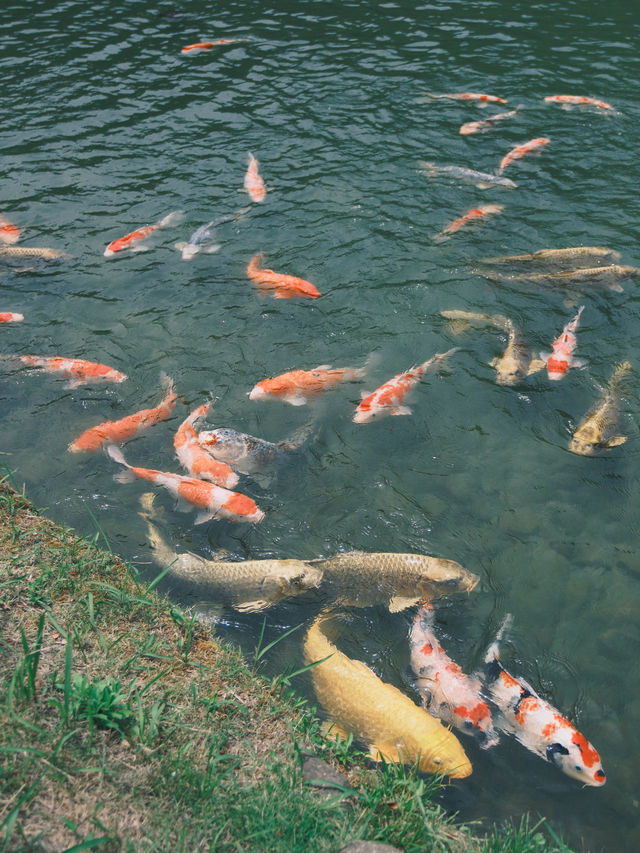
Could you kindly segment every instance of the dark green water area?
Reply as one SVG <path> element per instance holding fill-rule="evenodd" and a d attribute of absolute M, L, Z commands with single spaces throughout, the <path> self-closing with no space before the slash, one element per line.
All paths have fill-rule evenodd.
<path fill-rule="evenodd" d="M 83 429 L 157 403 L 162 370 L 173 378 L 181 398 L 171 418 L 127 444 L 124 455 L 132 464 L 179 473 L 172 437 L 189 410 L 215 396 L 208 427 L 225 426 L 277 442 L 311 423 L 311 437 L 299 452 L 282 458 L 267 478 L 242 477 L 240 486 L 267 514 L 256 526 L 217 521 L 195 526 L 167 492 L 157 489 L 163 533 L 175 548 L 209 556 L 223 548 L 234 558 L 327 556 L 342 550 L 421 552 L 454 559 L 481 577 L 475 592 L 438 604 L 438 631 L 448 653 L 468 672 L 477 670 L 506 613 L 514 615 L 503 649 L 504 662 L 570 719 L 599 751 L 608 780 L 603 788 L 584 788 L 507 736 L 486 752 L 461 735 L 475 772 L 444 791 L 442 803 L 465 819 L 497 820 L 543 814 L 578 850 L 633 851 L 640 848 L 640 664 L 639 480 L 640 301 L 637 280 L 622 281 L 623 292 L 589 286 L 581 290 L 489 280 L 476 272 L 477 258 L 572 246 L 606 246 L 621 252 L 621 264 L 639 266 L 639 5 L 629 2 L 344 2 L 251 3 L 7 2 L 0 17 L 2 86 L 0 137 L 0 214 L 23 230 L 17 246 L 48 246 L 73 256 L 57 263 L 0 260 L 0 310 L 23 312 L 24 323 L 0 326 L 0 353 L 75 356 L 112 365 L 128 375 L 126 383 L 68 388 L 65 381 L 9 361 L 0 363 L 0 461 L 36 504 L 85 535 L 100 529 L 115 552 L 136 562 L 145 577 L 155 576 L 138 501 L 147 484 L 114 482 L 117 466 L 105 454 L 71 455 L 65 448 Z M 545 351 L 582 304 L 576 354 L 587 363 L 554 383 L 542 371 L 511 386 L 498 385 L 490 363 L 507 345 L 499 329 L 477 329 L 455 338 L 439 311 L 455 309 L 505 315 L 525 334 L 534 353 Z M 413 696 L 407 637 L 414 611 L 391 614 L 381 606 L 351 610 L 333 626 L 340 647 Z M 305 596 L 257 614 L 223 611 L 218 631 L 251 654 L 266 618 L 264 643 L 299 625 L 269 656 L 272 673 L 300 665 L 303 630 L 319 610 L 318 596 Z M 412 415 L 360 425 L 351 420 L 362 390 L 372 391 L 392 376 L 455 345 L 449 371 L 427 376 L 411 395 Z M 368 368 L 365 382 L 334 387 L 305 406 L 249 400 L 248 393 L 259 379 L 325 364 Z M 587 458 L 569 452 L 569 439 L 618 363 L 628 359 L 634 368 L 620 390 L 618 432 L 628 441 Z M 511 148 L 539 136 L 551 142 L 504 169 L 518 188 L 481 188 L 452 177 L 423 175 L 420 160 L 493 172 Z M 261 250 L 267 267 L 308 279 L 323 295 L 317 300 L 277 300 L 259 293 L 245 275 L 247 262 Z M 185 221 L 152 236 L 148 251 L 103 257 L 107 243 L 180 208 Z M 185 262 L 174 246 L 205 222 L 250 207 L 217 230 L 220 251 Z M 463 227 L 444 242 L 432 238 L 451 221 L 484 204 L 500 204 L 503 212 Z M 268 194 L 259 205 L 242 192 L 248 152 L 258 157 Z M 460 125 L 520 106 L 518 113 L 482 134 L 460 135 Z M 586 95 L 610 103 L 614 110 L 546 103 L 551 94 Z M 479 91 L 509 100 L 506 106 L 424 96 Z M 183 45 L 221 38 L 249 39 L 196 55 L 181 55 Z M 311 684 L 302 678 L 298 687 L 313 701 Z"/>

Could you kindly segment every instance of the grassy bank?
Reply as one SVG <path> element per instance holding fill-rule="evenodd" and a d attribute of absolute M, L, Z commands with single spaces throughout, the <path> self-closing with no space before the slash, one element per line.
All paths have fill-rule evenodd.
<path fill-rule="evenodd" d="M 350 746 L 327 743 L 311 710 L 289 690 L 284 679 L 266 680 L 236 650 L 216 640 L 211 632 L 137 579 L 134 571 L 115 557 L 46 519 L 5 483 L 0 483 L 0 668 L 0 851 L 270 851 L 337 851 L 354 839 L 386 841 L 405 851 L 566 851 L 544 824 L 500 829 L 485 837 L 474 837 L 470 828 L 457 825 L 430 801 L 437 782 L 423 779 L 409 768 L 373 765 Z M 307 755 L 316 755 L 344 775 L 344 785 L 319 788 L 302 773 Z"/>

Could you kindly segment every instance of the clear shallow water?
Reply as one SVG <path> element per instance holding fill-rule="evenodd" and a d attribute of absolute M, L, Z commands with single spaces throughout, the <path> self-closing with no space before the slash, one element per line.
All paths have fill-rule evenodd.
<path fill-rule="evenodd" d="M 4 364 L 0 376 L 0 450 L 16 481 L 56 519 L 89 535 L 98 522 L 114 550 L 155 575 L 138 509 L 144 484 L 119 485 L 109 458 L 69 456 L 65 447 L 82 429 L 156 403 L 161 369 L 173 377 L 182 398 L 173 418 L 127 445 L 124 455 L 135 464 L 175 471 L 172 435 L 189 409 L 215 394 L 211 425 L 233 427 L 277 442 L 313 419 L 314 443 L 282 462 L 269 482 L 242 481 L 268 516 L 256 527 L 218 523 L 195 527 L 165 493 L 155 499 L 165 512 L 164 531 L 177 547 L 208 554 L 222 546 L 238 557 L 313 557 L 350 549 L 426 552 L 456 559 L 483 579 L 472 596 L 445 601 L 440 609 L 444 645 L 465 670 L 477 668 L 505 612 L 514 613 L 514 629 L 504 652 L 508 664 L 572 719 L 599 750 L 609 780 L 603 789 L 583 789 L 508 739 L 486 754 L 464 739 L 475 773 L 446 791 L 442 802 L 465 818 L 500 819 L 540 812 L 578 848 L 613 851 L 638 849 L 639 668 L 640 631 L 638 374 L 635 362 L 640 324 L 637 284 L 626 282 L 624 293 L 586 291 L 577 346 L 588 367 L 556 383 L 535 375 L 516 388 L 498 387 L 488 362 L 502 351 L 505 341 L 489 330 L 452 338 L 438 313 L 447 307 L 507 314 L 525 331 L 534 349 L 547 349 L 575 309 L 553 288 L 519 290 L 484 280 L 472 272 L 474 258 L 571 245 L 607 245 L 622 251 L 623 263 L 639 265 L 636 149 L 639 10 L 615 1 L 584 14 L 584 3 L 296 3 L 295 10 L 245 5 L 110 3 L 108 14 L 77 2 L 9 4 L 0 22 L 0 57 L 4 87 L 0 133 L 0 212 L 23 228 L 21 244 L 62 248 L 74 256 L 69 262 L 0 274 L 1 309 L 24 312 L 24 324 L 0 329 L 2 352 L 77 356 L 108 363 L 130 375 L 124 385 L 66 389 L 62 381 Z M 406 636 L 412 616 L 370 607 L 334 623 L 343 651 L 367 661 L 382 677 L 410 690 Z M 590 460 L 569 454 L 566 442 L 616 363 L 627 357 L 636 367 L 621 403 L 625 444 Z M 306 407 L 250 402 L 246 394 L 259 378 L 320 364 L 361 366 L 373 352 L 368 383 L 337 388 Z M 413 415 L 359 427 L 350 421 L 361 389 L 372 390 L 395 373 L 457 344 L 449 373 L 428 377 L 412 396 Z M 258 156 L 269 191 L 266 202 L 219 229 L 220 252 L 184 263 L 173 246 L 205 222 L 249 204 L 242 185 L 248 150 Z M 551 137 L 548 148 L 508 168 L 518 190 L 485 189 L 419 174 L 419 159 L 492 171 L 510 147 L 537 136 Z M 257 250 L 267 252 L 267 266 L 312 280 L 324 296 L 315 302 L 261 298 L 245 277 L 246 263 Z M 481 136 L 459 136 L 459 125 L 495 112 L 452 101 L 419 102 L 424 92 L 485 91 L 524 105 L 518 117 Z M 185 224 L 158 234 L 150 251 L 106 260 L 105 244 L 176 209 L 185 210 Z M 320 602 L 313 596 L 266 611 L 268 639 L 315 616 Z M 430 237 L 472 206 L 503 203 L 505 212 L 438 245 Z M 225 611 L 220 631 L 251 653 L 264 617 Z M 544 105 L 545 94 L 588 94 L 613 103 L 620 116 Z M 179 55 L 184 44 L 220 37 L 249 37 L 252 41 L 190 58 Z M 273 672 L 300 661 L 301 629 L 273 650 Z"/>

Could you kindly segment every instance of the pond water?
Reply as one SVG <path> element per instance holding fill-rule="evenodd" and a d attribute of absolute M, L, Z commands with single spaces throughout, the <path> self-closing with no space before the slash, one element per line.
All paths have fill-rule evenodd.
<path fill-rule="evenodd" d="M 482 578 L 474 593 L 440 603 L 437 620 L 444 646 L 467 672 L 478 668 L 506 612 L 514 617 L 503 653 L 507 665 L 568 716 L 598 749 L 608 777 L 604 788 L 584 788 L 507 738 L 486 753 L 464 739 L 475 772 L 444 791 L 442 803 L 465 819 L 498 820 L 541 814 L 577 849 L 623 851 L 640 848 L 637 758 L 640 751 L 640 566 L 638 559 L 640 452 L 638 425 L 640 302 L 633 279 L 620 291 L 590 287 L 581 292 L 485 279 L 475 271 L 477 258 L 570 246 L 607 246 L 620 251 L 623 265 L 639 265 L 637 144 L 640 7 L 617 0 L 603 4 L 486 0 L 433 3 L 310 2 L 290 4 L 113 2 L 103 8 L 78 2 L 8 2 L 0 19 L 2 72 L 0 214 L 21 227 L 20 245 L 55 247 L 73 256 L 57 263 L 0 261 L 0 310 L 22 311 L 25 322 L 0 328 L 1 353 L 73 356 L 109 364 L 129 374 L 125 383 L 67 388 L 65 381 L 6 360 L 0 366 L 0 463 L 48 515 L 86 535 L 101 530 L 113 550 L 155 576 L 138 501 L 147 485 L 114 483 L 115 464 L 104 454 L 70 455 L 66 445 L 85 428 L 157 403 L 162 370 L 174 379 L 181 399 L 172 417 L 124 447 L 132 464 L 177 472 L 172 436 L 190 409 L 215 396 L 209 422 L 279 442 L 311 423 L 311 438 L 298 453 L 284 456 L 268 478 L 242 478 L 241 486 L 267 514 L 257 526 L 220 521 L 196 526 L 165 491 L 157 494 L 164 534 L 175 548 L 207 556 L 224 547 L 235 558 L 328 556 L 341 550 L 420 552 L 455 559 Z M 542 371 L 511 387 L 497 384 L 489 362 L 504 350 L 507 338 L 498 329 L 476 329 L 456 338 L 438 312 L 451 308 L 508 316 L 527 337 L 535 353 L 546 349 L 583 303 L 577 353 L 587 364 L 554 383 Z M 382 677 L 412 694 L 407 637 L 413 614 L 372 606 L 336 619 L 332 633 L 347 654 L 366 661 Z M 351 421 L 360 393 L 454 345 L 449 371 L 430 375 L 411 393 L 411 415 L 359 426 Z M 302 407 L 247 398 L 256 381 L 288 370 L 325 364 L 368 368 L 366 382 L 338 386 Z M 590 458 L 569 453 L 568 440 L 617 364 L 628 358 L 635 368 L 621 389 L 619 432 L 629 440 Z M 316 616 L 319 598 L 310 595 L 253 615 L 224 610 L 218 631 L 252 655 L 266 616 L 265 643 Z M 423 175 L 420 160 L 492 172 L 512 147 L 540 136 L 551 142 L 504 169 L 519 187 L 482 189 L 452 177 Z M 318 300 L 278 300 L 259 294 L 244 273 L 249 259 L 262 250 L 268 267 L 309 279 L 323 294 Z M 180 208 L 185 222 L 154 234 L 147 251 L 104 258 L 107 243 Z M 185 262 L 174 247 L 202 223 L 250 207 L 217 230 L 220 251 Z M 303 626 L 273 648 L 267 671 L 277 673 L 300 662 Z M 242 188 L 249 150 L 257 157 L 268 189 L 265 203 L 252 205 Z M 483 204 L 503 204 L 502 213 L 468 224 L 443 242 L 432 238 L 452 220 Z M 487 92 L 509 100 L 508 107 L 425 97 L 425 93 Z M 567 93 L 597 97 L 616 111 L 544 103 L 544 96 Z M 459 126 L 522 105 L 516 114 L 482 134 L 460 135 Z M 250 39 L 195 55 L 181 55 L 183 45 L 216 38 Z M 299 678 L 299 688 L 312 700 L 311 683 Z"/>

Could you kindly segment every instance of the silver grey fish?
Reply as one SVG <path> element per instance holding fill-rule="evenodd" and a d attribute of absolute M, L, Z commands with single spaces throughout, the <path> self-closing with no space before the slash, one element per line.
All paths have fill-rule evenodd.
<path fill-rule="evenodd" d="M 431 162 L 424 161 L 420 161 L 420 166 L 424 168 L 429 176 L 447 175 L 456 178 L 475 184 L 478 188 L 488 188 L 492 186 L 500 186 L 510 188 L 516 188 L 518 185 L 511 180 L 502 176 L 491 173 L 485 173 L 463 167 L 451 165 L 443 166 L 439 166 Z"/>
<path fill-rule="evenodd" d="M 598 266 L 612 262 L 617 262 L 621 257 L 620 253 L 606 247 L 590 246 L 556 249 L 543 249 L 527 254 L 478 259 L 478 263 L 490 265 L 510 265 L 529 264 L 545 266 L 549 264 L 557 265 L 562 267 L 568 264 L 571 269 Z"/>
<path fill-rule="evenodd" d="M 598 448 L 608 448 L 620 445 L 627 440 L 625 436 L 614 434 L 619 417 L 618 399 L 619 395 L 619 385 L 624 376 L 632 369 L 631 362 L 625 361 L 617 366 L 609 380 L 602 396 L 588 412 L 575 431 L 569 443 L 569 450 L 580 455 L 593 455 Z"/>
<path fill-rule="evenodd" d="M 244 208 L 232 214 L 224 215 L 216 218 L 208 223 L 199 227 L 191 236 L 188 242 L 181 242 L 175 243 L 175 248 L 182 252 L 182 260 L 189 260 L 200 252 L 211 253 L 215 253 L 220 249 L 220 245 L 215 242 L 216 238 L 215 230 L 217 226 L 236 219 L 250 208 Z"/>
<path fill-rule="evenodd" d="M 568 287 L 593 286 L 604 286 L 616 292 L 623 292 L 623 288 L 619 281 L 634 277 L 640 276 L 640 268 L 621 265 L 607 265 L 548 273 L 526 273 L 511 275 L 503 274 L 478 268 L 473 271 L 489 279 L 504 282 L 527 282 L 537 284 L 555 284 Z"/>
<path fill-rule="evenodd" d="M 5 259 L 16 259 L 20 260 L 25 259 L 70 259 L 71 255 L 63 251 L 51 248 L 27 247 L 17 247 L 13 246 L 0 248 L 0 260 Z"/>
<path fill-rule="evenodd" d="M 294 451 L 301 447 L 311 431 L 311 425 L 305 425 L 292 440 L 274 443 L 228 428 L 221 428 L 198 432 L 198 444 L 217 460 L 225 463 L 240 473 L 248 474 L 263 471 L 275 462 L 282 453 Z"/>

